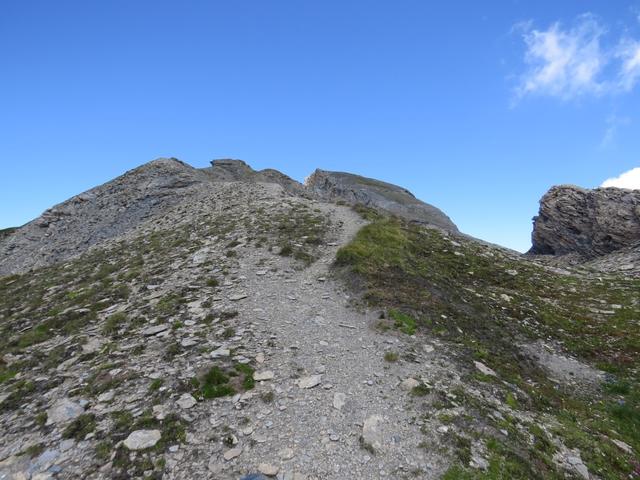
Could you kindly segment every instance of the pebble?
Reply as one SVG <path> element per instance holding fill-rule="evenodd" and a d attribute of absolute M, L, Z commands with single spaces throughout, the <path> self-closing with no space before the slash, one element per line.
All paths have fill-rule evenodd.
<path fill-rule="evenodd" d="M 263 381 L 272 380 L 274 377 L 274 372 L 273 372 L 269 370 L 265 370 L 267 371 L 258 372 L 254 372 L 253 377 L 254 381 Z"/>
<path fill-rule="evenodd" d="M 191 408 L 197 404 L 197 400 L 189 393 L 185 393 L 180 396 L 180 397 L 176 402 L 178 406 L 185 410 Z"/>
<path fill-rule="evenodd" d="M 267 476 L 271 476 L 272 477 L 277 475 L 279 471 L 279 467 L 269 464 L 265 463 L 261 463 L 260 465 L 259 463 L 258 469 L 261 473 Z"/>
<path fill-rule="evenodd" d="M 303 389 L 309 389 L 315 387 L 321 383 L 322 379 L 322 374 L 312 375 L 313 376 L 304 377 L 298 380 L 298 386 Z"/>
<path fill-rule="evenodd" d="M 333 407 L 337 410 L 341 411 L 344 406 L 346 402 L 346 394 L 341 392 L 334 392 L 333 399 Z"/>
<path fill-rule="evenodd" d="M 237 448 L 233 448 L 228 450 L 224 452 L 223 456 L 226 461 L 228 461 L 237 457 L 241 455 L 242 451 L 242 448 L 238 447 Z"/>
<path fill-rule="evenodd" d="M 478 361 L 474 361 L 475 366 L 482 374 L 495 377 L 497 376 L 496 372 L 494 371 L 490 368 L 482 363 Z"/>
<path fill-rule="evenodd" d="M 408 378 L 406 379 L 400 383 L 400 388 L 405 391 L 410 391 L 414 389 L 416 387 L 420 385 L 419 381 L 413 378 Z"/>

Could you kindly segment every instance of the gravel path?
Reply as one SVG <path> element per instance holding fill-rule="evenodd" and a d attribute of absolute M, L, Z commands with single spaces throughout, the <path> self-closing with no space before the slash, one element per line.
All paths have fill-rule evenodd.
<path fill-rule="evenodd" d="M 280 478 L 402 478 L 405 474 L 414 478 L 437 478 L 443 469 L 441 454 L 420 447 L 431 433 L 422 434 L 416 420 L 415 402 L 410 394 L 399 387 L 400 382 L 409 377 L 429 376 L 429 370 L 440 371 L 441 366 L 435 367 L 436 355 L 422 348 L 424 364 L 402 361 L 392 364 L 384 360 L 384 351 L 404 352 L 407 340 L 393 334 L 383 335 L 370 328 L 377 318 L 374 312 L 358 312 L 349 307 L 349 297 L 340 285 L 331 279 L 329 269 L 338 248 L 348 242 L 364 224 L 358 215 L 346 207 L 319 203 L 318 208 L 329 214 L 335 228 L 334 237 L 323 249 L 320 259 L 304 270 L 287 269 L 288 259 L 271 258 L 269 267 L 278 267 L 277 275 L 256 264 L 259 258 L 250 255 L 240 260 L 239 278 L 246 277 L 244 286 L 249 297 L 239 302 L 240 317 L 252 315 L 257 326 L 256 338 L 263 339 L 260 352 L 265 359 L 258 372 L 273 372 L 273 379 L 262 382 L 257 391 L 273 391 L 274 403 L 248 402 L 241 412 L 251 421 L 244 433 L 252 432 L 238 442 L 242 453 L 230 463 L 221 458 L 219 462 L 212 458 L 211 470 L 222 478 L 237 478 L 237 472 L 251 473 L 262 463 L 278 468 Z M 302 387 L 316 383 L 311 389 Z"/>

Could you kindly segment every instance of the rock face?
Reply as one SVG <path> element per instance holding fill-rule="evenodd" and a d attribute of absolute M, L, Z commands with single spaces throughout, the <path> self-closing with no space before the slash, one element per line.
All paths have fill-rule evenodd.
<path fill-rule="evenodd" d="M 551 188 L 541 199 L 539 214 L 534 219 L 531 254 L 543 254 L 562 255 L 574 253 L 589 258 L 607 254 L 640 242 L 640 191 L 615 188 L 602 188 L 591 190 L 572 186 L 564 185 Z"/>
<path fill-rule="evenodd" d="M 436 226 L 448 231 L 457 232 L 457 228 L 450 218 L 437 208 L 416 199 L 412 193 L 405 189 L 392 184 L 348 173 L 326 171 L 318 169 L 304 182 L 306 187 L 321 198 L 327 200 L 343 200 L 352 204 L 360 204 L 382 209 L 409 220 Z"/>

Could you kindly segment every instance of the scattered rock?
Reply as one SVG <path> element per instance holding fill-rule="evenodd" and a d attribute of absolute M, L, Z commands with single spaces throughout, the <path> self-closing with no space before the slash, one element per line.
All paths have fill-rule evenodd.
<path fill-rule="evenodd" d="M 344 406 L 346 402 L 346 394 L 344 393 L 339 392 L 335 392 L 333 396 L 333 408 L 337 409 L 337 410 L 341 411 Z"/>
<path fill-rule="evenodd" d="M 272 380 L 274 377 L 274 372 L 267 370 L 266 371 L 258 372 L 254 372 L 253 377 L 254 381 L 265 381 Z"/>
<path fill-rule="evenodd" d="M 74 402 L 67 398 L 60 399 L 47 411 L 47 425 L 62 423 L 72 420 L 84 413 L 84 408 L 79 404 Z"/>
<path fill-rule="evenodd" d="M 163 325 L 158 325 L 146 328 L 141 332 L 145 336 L 153 336 L 157 334 L 161 333 L 169 329 L 171 325 L 165 324 L 161 324 Z"/>
<path fill-rule="evenodd" d="M 364 422 L 362 430 L 362 438 L 365 444 L 377 451 L 381 449 L 383 445 L 383 436 L 382 429 L 383 417 L 379 415 L 371 415 Z"/>
<path fill-rule="evenodd" d="M 616 439 L 612 439 L 611 441 L 619 448 L 626 453 L 631 454 L 635 453 L 634 452 L 632 447 L 624 442 L 621 441 Z"/>
<path fill-rule="evenodd" d="M 180 397 L 176 402 L 178 406 L 182 408 L 183 409 L 189 409 L 196 405 L 197 401 L 192 395 L 188 393 L 183 393 Z"/>
<path fill-rule="evenodd" d="M 136 430 L 129 435 L 124 441 L 124 445 L 130 450 L 143 450 L 155 446 L 161 437 L 161 432 L 158 430 Z"/>
<path fill-rule="evenodd" d="M 419 381 L 413 378 L 408 378 L 401 382 L 400 387 L 402 390 L 406 391 L 410 391 L 414 389 L 416 387 L 420 385 Z"/>
<path fill-rule="evenodd" d="M 230 356 L 230 351 L 229 349 L 221 347 L 211 352 L 210 357 L 216 359 L 214 358 L 219 358 L 226 357 Z"/>
<path fill-rule="evenodd" d="M 309 389 L 317 386 L 321 384 L 322 378 L 322 374 L 316 374 L 318 375 L 313 375 L 306 377 L 304 377 L 298 380 L 298 386 L 303 389 Z"/>
<path fill-rule="evenodd" d="M 228 450 L 224 452 L 223 456 L 226 461 L 232 460 L 233 459 L 241 455 L 242 451 L 242 447 L 237 447 Z"/>
<path fill-rule="evenodd" d="M 261 463 L 258 467 L 258 470 L 264 475 L 272 477 L 277 475 L 279 471 L 279 467 L 269 464 L 265 463 Z"/>
<path fill-rule="evenodd" d="M 477 370 L 478 370 L 484 375 L 496 377 L 498 375 L 492 369 L 482 363 L 478 361 L 474 361 L 474 364 Z"/>
<path fill-rule="evenodd" d="M 241 294 L 235 294 L 230 296 L 229 299 L 229 300 L 234 301 L 238 301 L 247 298 L 247 296 L 249 295 L 240 293 Z"/>

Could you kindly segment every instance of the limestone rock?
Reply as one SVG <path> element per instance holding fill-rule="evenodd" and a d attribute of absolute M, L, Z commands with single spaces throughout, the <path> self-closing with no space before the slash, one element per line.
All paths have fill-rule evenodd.
<path fill-rule="evenodd" d="M 344 393 L 339 392 L 335 392 L 333 398 L 333 407 L 338 410 L 341 411 L 344 406 L 346 402 L 346 394 Z"/>
<path fill-rule="evenodd" d="M 305 186 L 314 193 L 324 199 L 331 200 L 343 200 L 353 204 L 359 204 L 383 209 L 406 219 L 436 226 L 448 231 L 457 232 L 458 230 L 454 223 L 442 211 L 435 207 L 419 200 L 409 191 L 399 186 L 349 173 L 325 171 L 318 169 L 305 180 Z"/>
<path fill-rule="evenodd" d="M 178 406 L 182 408 L 183 409 L 189 409 L 196 405 L 197 403 L 196 399 L 191 395 L 188 393 L 183 393 L 177 401 Z"/>
<path fill-rule="evenodd" d="M 161 437 L 161 432 L 158 430 L 136 430 L 129 435 L 124 441 L 124 445 L 130 450 L 143 450 L 155 446 Z"/>
<path fill-rule="evenodd" d="M 541 199 L 539 213 L 534 219 L 531 254 L 543 254 L 562 255 L 574 253 L 589 258 L 609 253 L 640 242 L 640 190 L 631 190 L 615 188 L 601 188 L 590 190 L 568 185 L 552 187 Z"/>
<path fill-rule="evenodd" d="M 258 469 L 262 474 L 267 476 L 269 477 L 273 477 L 277 475 L 279 471 L 279 468 L 280 467 L 265 463 L 261 463 L 258 467 Z"/>
<path fill-rule="evenodd" d="M 408 378 L 401 382 L 400 387 L 401 389 L 406 391 L 410 391 L 414 388 L 420 385 L 419 381 L 413 378 Z"/>
<path fill-rule="evenodd" d="M 67 398 L 63 398 L 55 403 L 47 412 L 47 425 L 62 423 L 75 419 L 84 412 L 84 408 L 76 402 L 74 402 Z"/>
<path fill-rule="evenodd" d="M 495 371 L 494 371 L 490 368 L 484 364 L 478 361 L 474 361 L 474 364 L 477 370 L 479 370 L 482 374 L 495 377 L 496 375 Z"/>
<path fill-rule="evenodd" d="M 274 377 L 274 373 L 271 371 L 266 371 L 258 372 L 254 372 L 253 377 L 254 381 L 261 381 L 272 380 Z"/>
<path fill-rule="evenodd" d="M 312 375 L 313 376 L 304 377 L 298 380 L 298 386 L 303 389 L 309 389 L 314 387 L 320 384 L 322 380 L 322 374 Z"/>
<path fill-rule="evenodd" d="M 167 324 L 161 324 L 163 325 L 158 325 L 149 327 L 142 331 L 143 336 L 152 336 L 165 331 L 169 329 L 169 325 Z"/>
<path fill-rule="evenodd" d="M 362 438 L 364 443 L 376 450 L 380 450 L 383 445 L 383 438 L 382 429 L 383 417 L 379 415 L 371 415 L 364 422 L 362 430 Z"/>
<path fill-rule="evenodd" d="M 233 459 L 241 455 L 242 452 L 242 448 L 238 447 L 227 450 L 223 455 L 224 459 L 228 461 Z"/>

